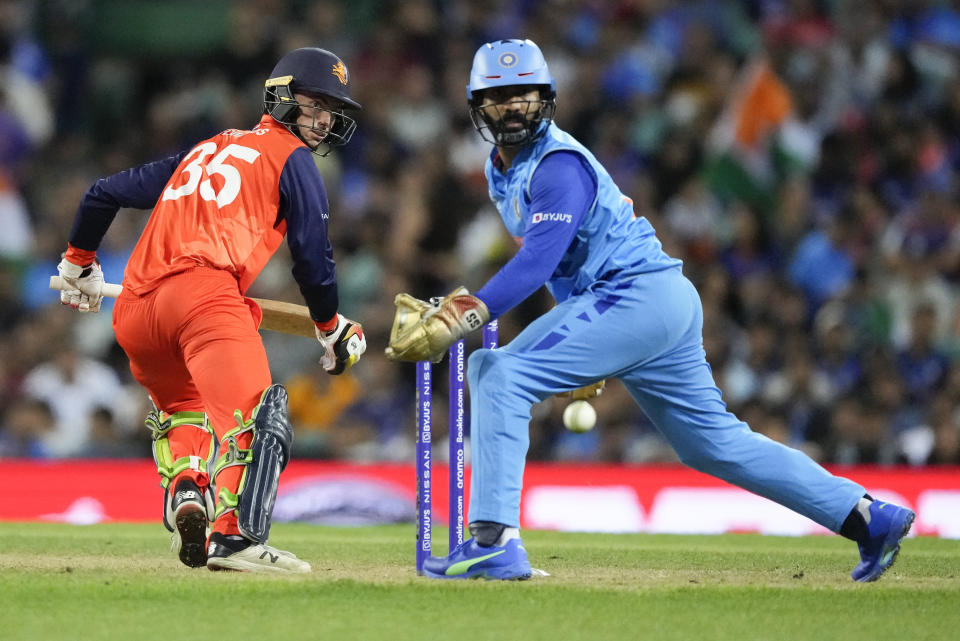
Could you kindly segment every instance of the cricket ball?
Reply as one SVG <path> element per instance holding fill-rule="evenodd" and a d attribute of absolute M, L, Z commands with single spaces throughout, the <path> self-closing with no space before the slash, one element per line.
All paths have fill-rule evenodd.
<path fill-rule="evenodd" d="M 566 428 L 572 432 L 577 433 L 581 433 L 589 431 L 595 426 L 597 417 L 596 410 L 586 401 L 580 399 L 569 404 L 564 411 L 563 416 L 563 421 Z"/>

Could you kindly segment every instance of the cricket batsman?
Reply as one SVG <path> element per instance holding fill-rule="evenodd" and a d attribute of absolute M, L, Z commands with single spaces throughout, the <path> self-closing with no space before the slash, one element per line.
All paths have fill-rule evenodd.
<path fill-rule="evenodd" d="M 263 313 L 245 293 L 285 238 L 293 259 L 293 276 L 315 323 L 323 369 L 336 376 L 352 366 L 367 348 L 361 325 L 339 314 L 336 272 L 328 230 L 330 214 L 325 186 L 313 159 L 349 142 L 357 124 L 348 112 L 361 108 L 350 96 L 351 79 L 346 65 L 334 54 L 321 48 L 300 48 L 283 55 L 264 84 L 262 119 L 250 130 L 228 129 L 174 156 L 99 179 L 82 197 L 58 271 L 67 285 L 60 301 L 80 312 L 99 312 L 103 277 L 95 253 L 120 207 L 153 210 L 131 255 L 112 317 L 117 340 L 128 356 L 133 377 L 147 390 L 156 408 L 145 420 L 153 435 L 153 451 L 164 494 L 163 524 L 172 532 L 183 564 L 215 570 L 310 572 L 310 564 L 267 544 L 279 477 L 289 461 L 293 432 L 288 416 L 286 390 L 271 380 L 267 357 L 257 328 Z"/>

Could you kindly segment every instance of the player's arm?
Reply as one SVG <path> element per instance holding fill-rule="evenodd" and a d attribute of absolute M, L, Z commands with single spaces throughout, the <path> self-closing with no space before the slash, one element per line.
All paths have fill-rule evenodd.
<path fill-rule="evenodd" d="M 308 149 L 304 148 L 296 149 L 289 157 L 280 178 L 280 216 L 287 222 L 287 240 L 293 262 L 292 272 L 316 326 L 316 337 L 325 350 L 320 364 L 331 374 L 340 374 L 355 363 L 367 348 L 361 325 L 337 313 L 339 304 L 333 251 L 328 234 L 329 207 L 325 188 Z"/>
<path fill-rule="evenodd" d="M 497 318 L 526 299 L 547 282 L 557 268 L 575 236 L 582 221 L 595 199 L 597 187 L 596 179 L 583 158 L 577 153 L 560 151 L 552 153 L 542 160 L 532 177 L 530 186 L 531 212 L 558 215 L 544 216 L 540 222 L 531 223 L 523 234 L 521 248 L 475 295 L 487 305 L 492 318 Z"/>
<path fill-rule="evenodd" d="M 77 210 L 68 239 L 68 247 L 58 267 L 58 272 L 68 286 L 61 291 L 61 303 L 83 312 L 97 312 L 100 308 L 103 277 L 96 259 L 96 251 L 120 207 L 143 209 L 152 209 L 159 199 L 164 187 L 187 152 L 143 165 L 101 179 L 94 183 L 83 196 Z"/>
<path fill-rule="evenodd" d="M 80 251 L 95 252 L 118 211 L 122 207 L 151 210 L 159 199 L 166 184 L 187 152 L 123 171 L 96 181 L 83 196 L 77 210 L 68 240 L 70 245 Z"/>
<path fill-rule="evenodd" d="M 442 299 L 435 299 L 428 303 L 401 293 L 395 300 L 397 309 L 387 354 L 390 359 L 412 361 L 441 359 L 447 347 L 492 318 L 496 318 L 529 296 L 547 281 L 558 266 L 595 198 L 596 184 L 593 174 L 578 154 L 556 151 L 543 160 L 531 179 L 531 211 L 561 215 L 543 217 L 525 231 L 521 249 L 474 297 L 461 287 Z"/>

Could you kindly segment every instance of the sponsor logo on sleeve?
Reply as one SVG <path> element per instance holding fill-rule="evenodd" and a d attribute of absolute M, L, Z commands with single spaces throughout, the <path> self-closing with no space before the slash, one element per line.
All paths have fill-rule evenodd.
<path fill-rule="evenodd" d="M 532 215 L 531 224 L 536 224 L 542 222 L 551 222 L 572 223 L 572 215 L 564 213 L 542 212 L 537 212 Z"/>

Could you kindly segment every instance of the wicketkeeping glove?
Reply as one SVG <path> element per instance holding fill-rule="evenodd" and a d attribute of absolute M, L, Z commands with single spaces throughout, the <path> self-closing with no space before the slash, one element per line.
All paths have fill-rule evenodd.
<path fill-rule="evenodd" d="M 605 380 L 600 380 L 595 383 L 570 391 L 557 394 L 555 395 L 562 398 L 570 398 L 573 400 L 589 400 L 602 394 L 605 386 Z"/>
<path fill-rule="evenodd" d="M 87 265 L 77 265 L 63 257 L 57 268 L 60 275 L 67 287 L 61 290 L 60 297 L 61 304 L 68 305 L 80 312 L 91 312 L 96 313 L 100 311 L 102 296 L 101 292 L 104 282 L 103 274 L 98 261 L 95 259 Z"/>
<path fill-rule="evenodd" d="M 438 363 L 451 345 L 468 333 L 481 327 L 489 320 L 490 315 L 485 303 L 470 294 L 466 288 L 460 287 L 441 299 L 436 297 L 428 303 L 406 294 L 400 294 L 395 298 L 396 312 L 389 345 L 386 350 L 387 357 L 393 360 L 417 362 L 428 360 Z"/>
<path fill-rule="evenodd" d="M 328 332 L 324 332 L 318 328 L 315 329 L 317 338 L 324 348 L 325 352 L 321 359 L 320 363 L 324 370 L 333 375 L 339 375 L 355 364 L 366 350 L 366 342 L 361 325 L 337 313 L 337 323 L 334 329 Z"/>

